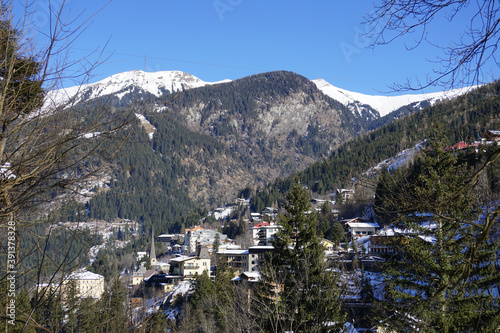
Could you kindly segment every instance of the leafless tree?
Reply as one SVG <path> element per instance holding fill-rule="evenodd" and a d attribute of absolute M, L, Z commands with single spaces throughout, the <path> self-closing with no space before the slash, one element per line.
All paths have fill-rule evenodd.
<path fill-rule="evenodd" d="M 404 36 L 416 36 L 415 42 L 406 45 L 407 49 L 415 49 L 425 42 L 441 50 L 442 55 L 433 61 L 437 64 L 433 74 L 429 74 L 424 81 L 400 83 L 394 85 L 394 90 L 418 90 L 431 86 L 442 86 L 446 88 L 452 88 L 479 84 L 492 81 L 486 72 L 486 65 L 492 64 L 498 67 L 497 48 L 500 35 L 500 4 L 494 0 L 479 1 L 455 0 L 443 1 L 435 0 L 425 1 L 401 0 L 396 1 L 382 0 L 375 2 L 374 11 L 366 16 L 365 22 L 369 28 L 366 37 L 373 41 L 372 46 L 388 44 Z M 459 35 L 458 40 L 450 41 L 449 45 L 437 45 L 432 37 L 436 34 L 435 30 L 440 28 L 434 24 L 436 19 L 447 19 L 450 23 L 463 22 L 463 31 L 458 31 Z"/>
<path fill-rule="evenodd" d="M 14 7 L 24 9 L 24 13 L 14 12 L 12 1 L 4 0 L 0 2 L 0 229 L 0 255 L 1 265 L 0 282 L 5 282 L 10 276 L 15 275 L 16 289 L 32 287 L 43 280 L 47 282 L 59 282 L 81 265 L 80 253 L 72 254 L 68 252 L 80 236 L 76 233 L 67 233 L 65 243 L 69 247 L 59 249 L 60 259 L 56 260 L 46 254 L 48 247 L 55 245 L 50 242 L 58 231 L 50 227 L 53 213 L 70 204 L 81 202 L 85 199 L 81 190 L 89 180 L 99 179 L 109 166 L 108 162 L 122 146 L 132 128 L 133 113 L 129 110 L 122 112 L 111 112 L 105 104 L 83 106 L 72 99 L 60 106 L 56 100 L 51 100 L 49 92 L 61 86 L 61 82 L 71 77 L 86 82 L 92 69 L 102 61 L 97 53 L 88 58 L 69 61 L 67 55 L 73 44 L 85 29 L 87 21 L 79 22 L 63 16 L 64 2 L 48 2 L 48 26 L 42 31 L 29 20 L 36 4 L 27 0 L 24 7 Z M 35 316 L 31 315 L 22 326 L 44 328 L 36 322 Z M 48 295 L 36 295 L 32 314 Z M 42 36 L 40 45 L 34 43 L 34 35 Z M 14 23 L 14 17 L 22 19 Z"/>

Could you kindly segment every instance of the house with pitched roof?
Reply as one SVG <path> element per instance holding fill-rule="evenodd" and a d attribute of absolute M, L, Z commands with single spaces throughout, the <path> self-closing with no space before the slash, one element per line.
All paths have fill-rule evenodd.
<path fill-rule="evenodd" d="M 211 262 L 209 253 L 207 247 L 201 247 L 198 251 L 197 256 L 181 256 L 170 260 L 170 275 L 176 275 L 181 276 L 186 279 L 195 279 L 197 275 L 201 275 L 206 269 L 210 273 Z"/>
<path fill-rule="evenodd" d="M 364 236 L 369 236 L 375 233 L 380 227 L 377 223 L 357 217 L 357 218 L 346 220 L 339 221 L 344 225 L 348 238 L 358 238 Z"/>

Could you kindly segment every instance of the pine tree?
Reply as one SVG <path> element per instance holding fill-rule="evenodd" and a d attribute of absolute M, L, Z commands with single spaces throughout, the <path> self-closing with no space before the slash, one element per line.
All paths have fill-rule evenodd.
<path fill-rule="evenodd" d="M 78 332 L 96 332 L 101 331 L 101 327 L 98 325 L 96 325 L 101 311 L 103 310 L 100 306 L 103 302 L 97 302 L 91 298 L 82 299 L 77 310 L 76 314 L 77 328 Z"/>
<path fill-rule="evenodd" d="M 65 286 L 64 297 L 64 306 L 66 313 L 65 317 L 66 321 L 65 328 L 64 326 L 66 332 L 70 332 L 72 333 L 77 331 L 77 312 L 79 300 L 78 295 L 78 288 L 75 280 L 72 279 L 67 282 L 67 285 Z"/>
<path fill-rule="evenodd" d="M 103 294 L 100 301 L 102 307 L 100 312 L 99 323 L 102 332 L 125 332 L 127 326 L 126 305 L 126 293 L 118 277 L 111 282 L 111 286 Z"/>
<path fill-rule="evenodd" d="M 391 209 L 386 205 L 392 201 L 387 199 L 391 196 L 393 190 L 390 185 L 390 178 L 389 173 L 386 166 L 384 165 L 381 170 L 377 184 L 375 193 L 374 206 L 375 213 L 380 224 L 385 224 L 386 219 L 390 219 Z"/>
<path fill-rule="evenodd" d="M 259 314 L 263 329 L 267 331 L 321 332 L 335 330 L 328 324 L 342 322 L 343 317 L 340 312 L 339 291 L 335 274 L 327 269 L 324 258 L 324 248 L 316 234 L 317 230 L 315 214 L 309 214 L 311 208 L 310 199 L 305 189 L 296 177 L 295 182 L 286 197 L 287 201 L 285 205 L 286 213 L 280 217 L 281 230 L 276 234 L 274 242 L 274 251 L 268 258 L 262 270 L 262 280 L 254 308 L 263 310 Z"/>
<path fill-rule="evenodd" d="M 206 270 L 202 274 L 197 276 L 195 283 L 195 289 L 192 295 L 190 296 L 189 301 L 185 306 L 192 306 L 193 312 L 193 316 L 192 321 L 194 321 L 196 327 L 196 331 L 201 332 L 206 332 L 215 331 L 217 310 L 216 305 L 217 293 L 215 285 L 210 278 Z"/>
<path fill-rule="evenodd" d="M 197 308 L 203 299 L 216 294 L 215 284 L 211 281 L 207 271 L 197 276 L 195 282 L 195 287 L 194 291 L 189 300 L 193 307 Z"/>
<path fill-rule="evenodd" d="M 220 237 L 219 233 L 216 233 L 212 246 L 212 252 L 215 256 L 216 255 L 219 249 L 220 243 Z"/>
<path fill-rule="evenodd" d="M 398 255 L 391 257 L 385 266 L 388 300 L 385 304 L 389 312 L 384 313 L 388 326 L 398 331 L 453 332 L 469 330 L 491 332 L 497 330 L 500 324 L 499 294 L 494 289 L 500 284 L 500 273 L 496 266 L 498 262 L 498 241 L 488 235 L 492 225 L 498 218 L 500 211 L 498 207 L 489 211 L 484 211 L 484 207 L 474 195 L 473 187 L 479 171 L 472 171 L 455 153 L 445 149 L 445 141 L 439 136 L 432 143 L 432 148 L 423 150 L 411 171 L 399 184 L 398 194 L 392 203 L 399 213 L 396 227 L 405 232 L 405 236 L 397 238 L 392 244 L 398 249 Z"/>

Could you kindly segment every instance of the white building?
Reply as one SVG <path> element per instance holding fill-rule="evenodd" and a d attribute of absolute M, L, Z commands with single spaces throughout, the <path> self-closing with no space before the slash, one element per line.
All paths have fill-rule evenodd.
<path fill-rule="evenodd" d="M 335 194 L 335 201 L 340 195 L 342 198 L 343 202 L 346 202 L 352 200 L 354 197 L 355 191 L 352 189 L 337 189 L 336 193 Z"/>
<path fill-rule="evenodd" d="M 197 248 L 200 246 L 206 246 L 211 247 L 216 239 L 216 235 L 219 235 L 219 239 L 220 243 L 227 242 L 227 235 L 220 233 L 215 230 L 209 229 L 202 229 L 200 228 L 198 229 L 189 230 L 186 234 L 184 239 L 184 243 L 186 247 L 187 253 L 190 254 L 195 253 Z"/>
<path fill-rule="evenodd" d="M 65 285 L 71 281 L 77 282 L 76 283 L 77 296 L 81 298 L 86 298 L 90 297 L 95 299 L 99 299 L 104 292 L 104 276 L 84 270 L 82 271 L 75 272 L 68 276 L 67 280 L 65 281 Z"/>
<path fill-rule="evenodd" d="M 266 246 L 271 245 L 274 239 L 274 235 L 281 229 L 281 226 L 273 223 L 262 222 L 250 228 L 252 233 L 252 244 L 256 246 Z"/>
<path fill-rule="evenodd" d="M 195 279 L 197 275 L 201 275 L 206 270 L 210 273 L 210 256 L 206 247 L 201 247 L 197 255 L 198 256 L 183 256 L 176 258 L 170 260 L 170 275 L 176 275 L 181 276 L 187 279 Z"/>
<path fill-rule="evenodd" d="M 371 235 L 375 233 L 380 227 L 377 223 L 355 220 L 354 221 L 348 222 L 346 224 L 348 236 L 352 238 L 357 238 L 359 237 Z"/>
<path fill-rule="evenodd" d="M 147 252 L 145 251 L 138 251 L 137 254 L 137 259 L 135 260 L 139 261 L 143 258 L 148 256 Z"/>

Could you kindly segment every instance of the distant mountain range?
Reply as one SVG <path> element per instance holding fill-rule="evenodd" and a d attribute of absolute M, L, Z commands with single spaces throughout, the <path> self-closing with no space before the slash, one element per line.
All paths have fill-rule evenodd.
<path fill-rule="evenodd" d="M 343 144 L 365 133 L 444 98 L 453 97 L 447 93 L 393 97 L 365 95 L 337 88 L 322 80 L 310 80 L 293 72 L 280 71 L 258 74 L 232 81 L 205 82 L 190 74 L 176 71 L 148 73 L 137 70 L 114 75 L 96 83 L 49 92 L 46 105 L 76 105 L 75 113 L 89 105 L 115 110 L 132 107 L 137 119 L 137 127 L 143 129 L 115 158 L 109 176 L 112 180 L 108 189 L 86 204 L 92 218 L 126 218 L 161 224 L 186 214 L 189 209 L 230 201 L 245 187 L 255 188 L 267 186 L 270 182 L 302 170 L 330 155 Z"/>
<path fill-rule="evenodd" d="M 95 83 L 72 87 L 53 91 L 49 93 L 47 103 L 54 105 L 59 105 L 70 102 L 78 102 L 110 95 L 120 97 L 130 93 L 136 93 L 138 89 L 145 93 L 160 97 L 167 92 L 171 93 L 196 88 L 230 82 L 229 79 L 213 82 L 206 82 L 193 75 L 179 71 L 146 72 L 139 70 L 135 70 L 116 74 Z M 456 97 L 470 91 L 470 87 L 439 92 L 422 94 L 407 94 L 396 96 L 369 95 L 351 91 L 336 87 L 322 79 L 315 79 L 311 81 L 326 95 L 348 107 L 354 113 L 361 115 L 363 110 L 367 110 L 379 118 L 387 115 L 403 107 L 410 105 L 422 105 L 422 107 L 432 105 L 438 101 Z"/>

